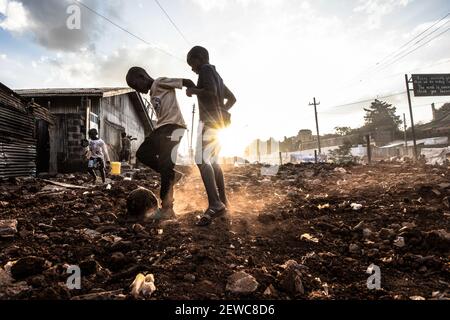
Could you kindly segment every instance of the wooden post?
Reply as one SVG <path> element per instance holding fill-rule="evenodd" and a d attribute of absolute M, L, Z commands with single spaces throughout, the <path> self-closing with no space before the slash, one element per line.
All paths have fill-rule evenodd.
<path fill-rule="evenodd" d="M 368 164 L 371 164 L 372 160 L 372 155 L 371 144 L 371 140 L 370 135 L 366 135 L 367 149 Z"/>
<path fill-rule="evenodd" d="M 315 163 L 317 164 L 318 162 L 318 155 L 317 150 L 314 150 Z"/>
<path fill-rule="evenodd" d="M 280 166 L 282 166 L 283 165 L 282 154 L 283 153 L 279 152 L 279 158 Z"/>
<path fill-rule="evenodd" d="M 409 81 L 408 76 L 409 75 L 405 74 L 405 78 L 407 93 L 409 107 L 411 120 L 411 124 L 412 132 L 414 147 L 414 156 L 416 161 L 418 160 L 418 156 L 417 143 L 416 138 L 414 121 L 413 114 L 410 89 L 409 86 Z"/>

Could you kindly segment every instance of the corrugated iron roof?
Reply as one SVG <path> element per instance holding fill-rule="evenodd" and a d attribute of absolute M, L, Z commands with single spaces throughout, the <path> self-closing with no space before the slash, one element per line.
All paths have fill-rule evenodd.
<path fill-rule="evenodd" d="M 134 91 L 130 88 L 124 87 L 106 87 L 102 88 L 53 88 L 31 89 L 19 89 L 14 91 L 22 96 L 27 97 L 39 97 L 62 96 L 92 96 L 105 97 L 118 95 L 130 93 Z"/>

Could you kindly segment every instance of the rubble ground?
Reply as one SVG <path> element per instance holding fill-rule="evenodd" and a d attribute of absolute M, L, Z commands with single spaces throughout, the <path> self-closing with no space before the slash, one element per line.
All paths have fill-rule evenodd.
<path fill-rule="evenodd" d="M 130 289 L 132 283 L 144 284 L 144 275 L 151 280 L 145 297 L 151 299 L 322 299 L 448 299 L 450 272 L 449 252 L 450 176 L 448 167 L 381 164 L 370 166 L 355 165 L 344 168 L 329 164 L 283 165 L 276 176 L 261 175 L 262 166 L 228 167 L 225 173 L 231 206 L 228 214 L 215 220 L 211 226 L 204 228 L 195 227 L 196 218 L 206 207 L 206 196 L 197 169 L 184 169 L 188 176 L 175 188 L 177 219 L 158 223 L 150 221 L 137 224 L 125 218 L 127 195 L 138 187 L 144 187 L 158 193 L 158 176 L 146 170 L 136 172 L 131 180 L 116 176 L 108 186 L 88 186 L 89 177 L 83 174 L 59 176 L 53 180 L 57 185 L 41 179 L 11 179 L 0 184 L 0 299 L 140 299 L 138 288 Z M 367 286 L 367 268 L 373 264 L 381 268 L 381 290 L 369 290 Z M 79 265 L 82 275 L 81 290 L 69 290 L 67 284 L 69 265 Z"/>

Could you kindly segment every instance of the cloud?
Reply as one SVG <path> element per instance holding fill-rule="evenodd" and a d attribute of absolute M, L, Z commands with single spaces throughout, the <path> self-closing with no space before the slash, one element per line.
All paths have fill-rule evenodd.
<path fill-rule="evenodd" d="M 367 24 L 370 29 L 378 29 L 381 25 L 382 19 L 387 15 L 393 12 L 398 8 L 403 8 L 410 4 L 414 0 L 359 0 L 358 5 L 353 11 L 357 13 L 364 13 L 368 15 L 368 20 Z"/>
<path fill-rule="evenodd" d="M 191 0 L 192 2 L 200 7 L 205 11 L 210 11 L 215 9 L 222 10 L 227 6 L 234 5 L 238 5 L 244 7 L 248 7 L 251 5 L 261 5 L 268 8 L 276 6 L 280 4 L 285 0 Z"/>
<path fill-rule="evenodd" d="M 94 15 L 84 7 L 80 7 L 81 11 L 81 30 L 71 30 L 67 28 L 67 20 L 69 16 L 66 9 L 75 2 L 69 0 L 48 0 L 44 1 L 28 0 L 0 0 L 0 9 L 4 10 L 5 19 L 0 23 L 0 27 L 13 33 L 30 33 L 35 41 L 46 48 L 55 50 L 74 51 L 86 46 L 92 45 L 104 31 L 104 25 L 98 16 Z M 118 12 L 122 4 L 120 0 L 104 2 L 100 2 L 92 0 L 85 0 L 84 2 L 93 9 L 105 12 L 109 16 L 114 17 L 118 17 Z"/>

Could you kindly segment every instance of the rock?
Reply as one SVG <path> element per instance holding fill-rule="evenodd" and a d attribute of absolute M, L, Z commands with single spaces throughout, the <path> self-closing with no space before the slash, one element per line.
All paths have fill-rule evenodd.
<path fill-rule="evenodd" d="M 18 221 L 15 219 L 11 220 L 0 220 L 0 238 L 12 238 L 16 235 L 18 231 L 17 229 Z"/>
<path fill-rule="evenodd" d="M 433 230 L 433 231 L 426 233 L 425 236 L 427 245 L 434 248 L 444 250 L 448 250 L 450 247 L 450 233 L 449 233 L 445 230 Z"/>
<path fill-rule="evenodd" d="M 239 271 L 230 276 L 227 281 L 226 290 L 236 294 L 249 294 L 254 292 L 258 289 L 259 284 L 254 277 L 242 271 Z"/>
<path fill-rule="evenodd" d="M 266 289 L 263 294 L 264 294 L 264 296 L 272 297 L 276 297 L 278 294 L 278 293 L 272 284 L 270 285 L 266 288 Z"/>
<path fill-rule="evenodd" d="M 363 230 L 365 222 L 364 224 L 364 221 L 362 221 L 360 222 L 354 227 L 353 228 L 354 231 L 358 231 Z"/>
<path fill-rule="evenodd" d="M 276 218 L 274 214 L 270 213 L 262 213 L 258 215 L 258 221 L 264 224 L 268 224 L 273 222 L 276 221 Z"/>
<path fill-rule="evenodd" d="M 11 273 L 14 279 L 19 280 L 42 273 L 45 269 L 46 263 L 45 259 L 38 257 L 32 256 L 20 259 L 12 265 L 11 269 Z"/>
<path fill-rule="evenodd" d="M 192 274 L 187 274 L 184 276 L 184 280 L 188 282 L 193 282 L 191 283 L 195 282 L 196 278 L 196 276 Z"/>
<path fill-rule="evenodd" d="M 419 301 L 425 301 L 426 299 L 424 297 L 420 296 L 413 296 L 409 297 L 410 300 Z"/>
<path fill-rule="evenodd" d="M 363 207 L 363 205 L 361 204 L 356 203 L 352 203 L 351 205 L 350 203 L 351 208 L 355 211 L 360 211 Z"/>
<path fill-rule="evenodd" d="M 111 269 L 115 271 L 119 270 L 120 269 L 125 265 L 127 264 L 127 259 L 125 255 L 121 252 L 116 252 L 111 255 L 111 259 L 110 259 L 112 264 Z"/>
<path fill-rule="evenodd" d="M 142 218 L 148 213 L 152 210 L 158 208 L 158 200 L 154 193 L 148 189 L 142 188 L 138 188 L 129 194 L 127 201 L 127 213 L 129 217 L 138 218 Z"/>
<path fill-rule="evenodd" d="M 292 294 L 304 294 L 305 292 L 302 280 L 302 275 L 301 271 L 304 266 L 300 265 L 294 260 L 288 260 L 282 267 L 286 269 L 281 273 L 280 278 L 280 287 L 285 291 Z"/>
<path fill-rule="evenodd" d="M 80 266 L 81 272 L 83 276 L 89 276 L 96 273 L 101 268 L 99 264 L 94 259 L 90 259 L 88 260 L 82 261 L 79 266 Z"/>
<path fill-rule="evenodd" d="M 395 235 L 395 231 L 393 229 L 383 228 L 379 231 L 379 235 L 381 239 L 390 239 L 394 237 Z"/>
<path fill-rule="evenodd" d="M 406 244 L 405 245 L 405 241 L 404 237 L 396 237 L 398 238 L 394 241 L 393 245 L 399 248 L 403 248 Z"/>
<path fill-rule="evenodd" d="M 365 228 L 364 230 L 363 228 L 363 237 L 366 239 L 368 239 L 372 237 L 373 233 L 369 228 Z"/>
<path fill-rule="evenodd" d="M 335 168 L 334 171 L 335 172 L 343 174 L 346 174 L 347 172 L 348 171 L 341 167 L 337 167 L 339 168 Z"/>
<path fill-rule="evenodd" d="M 349 247 L 349 252 L 355 254 L 360 253 L 360 251 L 361 251 L 359 246 L 356 244 L 350 244 Z"/>

